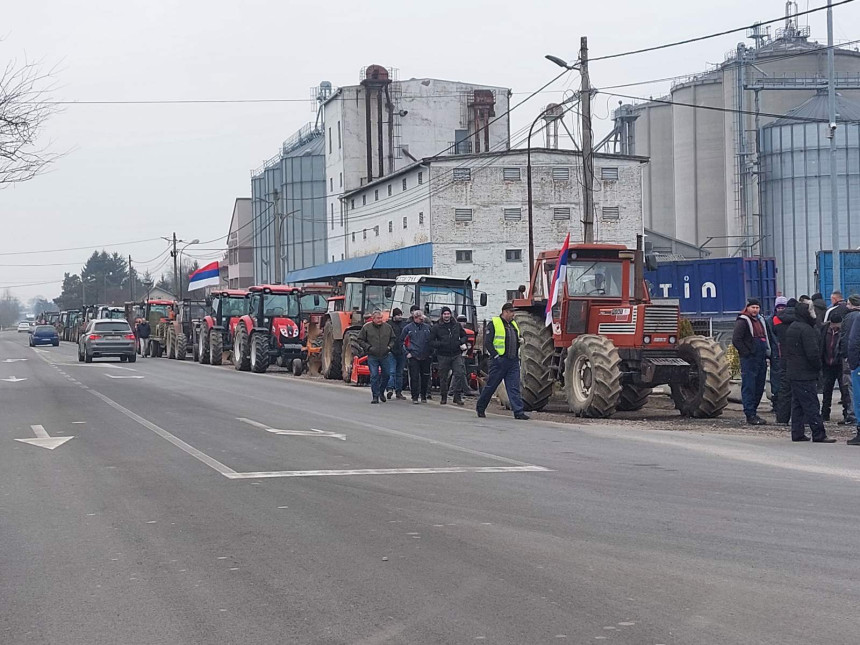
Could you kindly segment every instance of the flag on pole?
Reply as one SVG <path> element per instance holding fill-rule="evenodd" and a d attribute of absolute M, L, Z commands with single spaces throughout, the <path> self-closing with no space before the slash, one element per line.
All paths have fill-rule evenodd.
<path fill-rule="evenodd" d="M 549 292 L 545 314 L 547 327 L 553 324 L 552 310 L 559 299 L 562 288 L 565 281 L 569 247 L 569 242 L 570 234 L 568 233 L 566 237 L 557 262 Z"/>
<path fill-rule="evenodd" d="M 190 291 L 206 287 L 214 286 L 218 286 L 220 282 L 219 263 L 216 261 L 202 267 L 189 275 L 189 280 L 188 291 Z"/>

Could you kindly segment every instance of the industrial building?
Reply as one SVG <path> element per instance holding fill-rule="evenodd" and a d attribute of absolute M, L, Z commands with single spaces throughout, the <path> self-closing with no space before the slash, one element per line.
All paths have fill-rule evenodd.
<path fill-rule="evenodd" d="M 723 63 L 701 74 L 675 81 L 668 96 L 636 104 L 622 105 L 615 113 L 621 152 L 650 157 L 650 164 L 645 168 L 643 194 L 645 227 L 654 234 L 655 245 L 673 241 L 689 245 L 685 250 L 718 256 L 774 255 L 777 259 L 780 288 L 789 293 L 810 292 L 815 264 L 814 250 L 830 248 L 828 191 L 818 192 L 818 183 L 828 183 L 829 165 L 818 161 L 818 153 L 828 149 L 828 119 L 818 93 L 827 86 L 827 47 L 810 39 L 810 29 L 798 21 L 796 2 L 787 2 L 785 22 L 772 33 L 761 25 L 748 31 L 752 46 L 741 43 L 727 54 Z M 849 214 L 860 212 L 856 139 L 853 129 L 842 125 L 855 120 L 855 103 L 860 97 L 860 51 L 843 47 L 835 47 L 836 87 L 841 96 L 837 133 L 840 161 L 839 171 L 841 228 L 845 235 L 843 249 L 860 245 L 860 227 L 849 228 Z"/>
<path fill-rule="evenodd" d="M 240 289 L 245 288 L 254 284 L 254 271 L 252 203 L 251 198 L 237 198 L 235 201 L 227 241 L 228 249 L 223 264 L 226 268 L 226 276 L 222 279 L 226 288 Z"/>

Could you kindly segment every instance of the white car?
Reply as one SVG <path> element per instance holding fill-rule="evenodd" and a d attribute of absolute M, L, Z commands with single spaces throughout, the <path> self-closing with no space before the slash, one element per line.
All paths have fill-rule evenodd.
<path fill-rule="evenodd" d="M 23 321 L 18 323 L 17 330 L 19 333 L 23 332 L 27 332 L 28 334 L 31 330 L 31 326 L 27 321 Z"/>

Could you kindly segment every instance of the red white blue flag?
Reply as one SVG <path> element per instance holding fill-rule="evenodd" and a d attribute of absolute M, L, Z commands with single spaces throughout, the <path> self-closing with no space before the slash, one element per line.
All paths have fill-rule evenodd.
<path fill-rule="evenodd" d="M 188 291 L 211 286 L 218 286 L 220 282 L 219 263 L 215 261 L 200 268 L 194 272 L 189 277 Z"/>
<path fill-rule="evenodd" d="M 557 262 L 549 292 L 545 313 L 547 326 L 551 326 L 553 322 L 552 309 L 558 301 L 566 278 L 566 272 L 568 257 L 570 233 L 566 237 Z"/>

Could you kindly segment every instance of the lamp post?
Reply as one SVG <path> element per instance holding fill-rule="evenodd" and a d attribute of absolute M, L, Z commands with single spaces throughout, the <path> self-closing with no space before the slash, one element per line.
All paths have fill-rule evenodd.
<path fill-rule="evenodd" d="M 200 240 L 196 238 L 195 239 L 187 243 L 183 247 L 179 252 L 179 271 L 182 272 L 185 270 L 182 267 L 182 254 L 190 245 L 199 244 Z M 181 301 L 183 297 L 183 293 L 182 274 L 178 275 L 179 289 L 179 300 Z"/>

